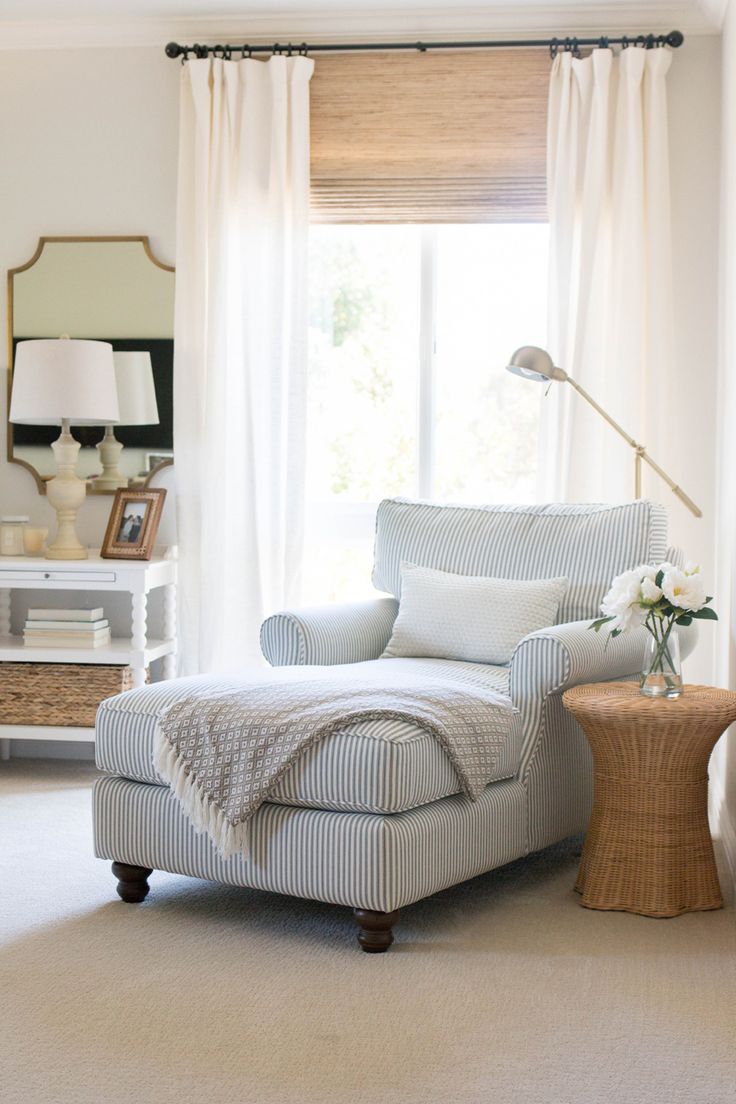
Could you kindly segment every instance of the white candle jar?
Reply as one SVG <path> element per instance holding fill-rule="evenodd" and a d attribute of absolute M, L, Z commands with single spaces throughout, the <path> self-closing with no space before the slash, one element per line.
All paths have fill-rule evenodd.
<path fill-rule="evenodd" d="M 24 556 L 24 529 L 29 520 L 28 516 L 2 516 L 0 520 L 0 555 L 7 556 Z"/>

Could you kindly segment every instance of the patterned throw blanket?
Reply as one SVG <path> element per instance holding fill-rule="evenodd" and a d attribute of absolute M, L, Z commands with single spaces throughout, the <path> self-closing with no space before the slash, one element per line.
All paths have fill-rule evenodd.
<path fill-rule="evenodd" d="M 328 734 L 361 721 L 383 718 L 411 722 L 432 735 L 441 745 L 456 770 L 463 792 L 475 801 L 491 779 L 500 751 L 508 741 L 513 709 L 508 699 L 490 690 L 444 672 L 401 667 L 401 661 L 382 661 L 374 663 L 326 668 L 304 668 L 304 678 L 290 681 L 264 677 L 238 688 L 216 689 L 177 701 L 161 716 L 155 750 L 155 768 L 171 787 L 197 831 L 206 831 L 224 859 L 238 852 L 248 857 L 250 820 L 303 753 Z"/>

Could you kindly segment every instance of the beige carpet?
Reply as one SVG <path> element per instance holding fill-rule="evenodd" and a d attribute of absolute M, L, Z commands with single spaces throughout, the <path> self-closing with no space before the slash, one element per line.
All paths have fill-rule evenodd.
<path fill-rule="evenodd" d="M 95 773 L 91 768 L 25 760 L 0 764 L 0 1094 L 1 1104 L 222 1104 L 432 1104 L 439 1101 L 496 1104 L 724 1104 L 735 1100 L 736 927 L 732 909 L 663 920 L 582 910 L 572 889 L 576 859 L 566 844 L 406 909 L 391 953 L 371 957 L 358 951 L 349 910 L 155 873 L 145 905 L 125 905 L 117 899 L 108 864 L 92 858 L 89 789 Z"/>

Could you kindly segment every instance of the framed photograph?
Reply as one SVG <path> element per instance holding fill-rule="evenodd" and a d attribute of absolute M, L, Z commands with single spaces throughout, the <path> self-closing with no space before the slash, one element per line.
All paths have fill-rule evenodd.
<path fill-rule="evenodd" d="M 164 488 L 138 490 L 121 489 L 116 492 L 100 554 L 103 557 L 130 560 L 149 560 L 152 556 L 166 493 Z"/>

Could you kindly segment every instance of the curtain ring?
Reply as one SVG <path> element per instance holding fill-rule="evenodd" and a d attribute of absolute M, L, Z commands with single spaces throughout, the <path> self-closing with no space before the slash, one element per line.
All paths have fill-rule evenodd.
<path fill-rule="evenodd" d="M 575 58 L 580 59 L 581 55 L 578 39 L 575 36 L 572 40 L 571 48 L 572 56 Z"/>
<path fill-rule="evenodd" d="M 281 56 L 283 49 L 279 43 L 275 43 L 272 48 L 272 56 L 277 56 L 275 55 Z"/>
<path fill-rule="evenodd" d="M 609 49 L 609 39 L 607 36 L 603 36 L 599 39 L 598 48 L 601 49 Z"/>
<path fill-rule="evenodd" d="M 629 47 L 630 43 L 628 36 L 623 35 L 621 41 L 621 46 L 624 50 Z"/>
<path fill-rule="evenodd" d="M 557 38 L 555 37 L 550 40 L 549 47 L 550 56 L 553 61 L 557 56 L 560 44 Z"/>
<path fill-rule="evenodd" d="M 299 55 L 304 57 L 308 57 L 308 47 L 306 42 L 303 42 L 299 48 Z"/>

